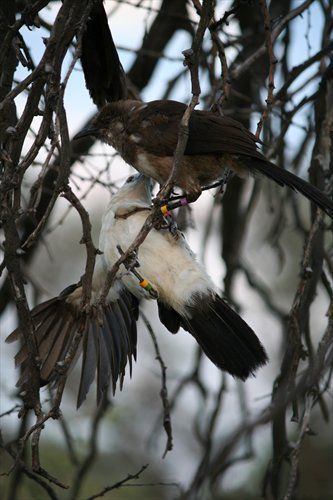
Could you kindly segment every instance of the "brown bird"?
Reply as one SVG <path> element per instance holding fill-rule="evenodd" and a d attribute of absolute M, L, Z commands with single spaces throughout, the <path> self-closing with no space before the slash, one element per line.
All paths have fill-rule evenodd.
<path fill-rule="evenodd" d="M 259 174 L 266 176 L 282 186 L 287 186 L 301 193 L 333 218 L 333 201 L 323 194 L 319 189 L 292 173 L 267 160 L 257 147 L 258 139 L 240 123 L 232 118 L 217 115 L 210 111 L 195 110 L 190 117 L 189 126 L 189 135 L 179 174 L 175 180 L 175 185 L 184 190 L 190 202 L 199 197 L 204 186 L 222 178 L 226 168 L 231 170 L 241 177 Z M 158 100 L 146 103 L 134 100 L 121 100 L 104 105 L 89 127 L 81 131 L 75 138 L 93 135 L 114 147 L 126 162 L 140 172 L 163 184 L 168 178 L 172 168 L 178 137 L 179 125 L 186 108 L 185 104 L 170 100 Z"/>

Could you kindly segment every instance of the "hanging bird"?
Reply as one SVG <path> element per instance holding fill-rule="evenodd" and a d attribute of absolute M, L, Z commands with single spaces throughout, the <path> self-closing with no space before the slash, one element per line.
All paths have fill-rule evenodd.
<path fill-rule="evenodd" d="M 57 382 L 59 374 L 57 367 L 62 365 L 74 336 L 78 331 L 82 332 L 81 346 L 72 364 L 77 360 L 82 350 L 82 367 L 77 402 L 79 408 L 84 400 L 97 372 L 97 400 L 99 404 L 111 384 L 114 393 L 119 377 L 121 387 L 127 361 L 132 369 L 132 358 L 136 359 L 138 299 L 152 299 L 151 286 L 157 293 L 159 318 L 169 331 L 175 333 L 182 327 L 193 335 L 211 361 L 223 370 L 244 380 L 267 361 L 265 350 L 252 330 L 230 306 L 215 292 L 213 284 L 203 268 L 196 260 L 180 232 L 153 229 L 138 250 L 139 270 L 145 278 L 140 285 L 137 277 L 122 265 L 118 272 L 117 278 L 109 292 L 104 306 L 98 303 L 99 293 L 103 289 L 106 272 L 119 258 L 121 248 L 124 252 L 135 238 L 151 211 L 151 180 L 143 175 L 134 175 L 125 184 L 112 198 L 104 215 L 99 242 L 99 248 L 103 254 L 97 255 L 92 285 L 91 307 L 87 314 L 81 309 L 82 289 L 81 283 L 67 287 L 60 295 L 37 306 L 31 311 L 39 354 L 41 386 Z M 17 384 L 23 391 L 30 380 L 27 348 L 24 343 L 15 357 L 16 365 L 21 365 L 21 377 Z M 23 337 L 18 327 L 5 341 L 12 342 Z"/>
<path fill-rule="evenodd" d="M 36 306 L 31 313 L 39 355 L 40 375 L 40 385 L 43 386 L 50 383 L 56 385 L 59 375 L 59 368 L 63 363 L 71 343 L 76 333 L 82 331 L 82 337 L 80 346 L 72 362 L 72 368 L 82 352 L 82 364 L 80 381 L 77 400 L 77 409 L 81 406 L 95 377 L 97 370 L 97 399 L 98 405 L 111 384 L 114 394 L 118 378 L 122 387 L 127 360 L 132 370 L 132 358 L 136 359 L 136 345 L 137 341 L 136 322 L 138 318 L 138 302 L 117 280 L 109 291 L 104 307 L 92 307 L 87 314 L 81 309 L 82 289 L 81 283 L 67 287 L 58 296 Z M 92 292 L 91 303 L 96 304 L 99 293 L 104 284 L 106 270 L 103 255 L 97 255 L 92 285 Z M 27 362 L 28 351 L 24 343 L 15 357 L 16 366 L 21 366 L 21 376 L 17 384 L 23 392 L 30 380 L 29 366 Z M 23 339 L 21 332 L 18 328 L 7 337 L 6 342 L 11 342 Z"/>
<path fill-rule="evenodd" d="M 180 231 L 161 229 L 152 229 L 138 250 L 137 257 L 140 267 L 138 268 L 145 279 L 139 287 L 138 278 L 121 266 L 118 272 L 118 277 L 129 292 L 138 299 L 144 298 L 151 299 L 151 296 L 143 286 L 149 290 L 151 286 L 157 293 L 158 312 L 160 320 L 170 332 L 175 333 L 182 327 L 194 337 L 210 360 L 221 369 L 240 379 L 244 380 L 258 368 L 266 363 L 267 357 L 264 348 L 251 328 L 217 293 L 213 284 L 202 265 L 198 263 Z M 107 268 L 111 268 L 119 257 L 119 249 L 125 251 L 134 240 L 150 213 L 152 200 L 151 179 L 141 174 L 130 177 L 125 184 L 112 198 L 104 215 L 99 245 L 102 251 Z"/>
<path fill-rule="evenodd" d="M 219 116 L 210 111 L 194 110 L 189 120 L 189 137 L 178 175 L 175 179 L 175 184 L 184 190 L 189 201 L 193 201 L 201 195 L 202 187 L 222 178 L 226 168 L 243 178 L 250 174 L 260 174 L 269 178 L 282 186 L 287 186 L 301 193 L 333 218 L 333 201 L 314 186 L 290 172 L 267 160 L 257 148 L 257 138 L 239 122 L 229 117 Z M 134 100 L 122 100 L 104 105 L 89 127 L 77 134 L 75 138 L 80 138 L 89 135 L 94 135 L 115 148 L 126 162 L 137 170 L 163 184 L 168 178 L 173 167 L 174 155 L 178 139 L 179 124 L 186 108 L 185 104 L 170 100 L 158 100 L 146 103 Z"/>

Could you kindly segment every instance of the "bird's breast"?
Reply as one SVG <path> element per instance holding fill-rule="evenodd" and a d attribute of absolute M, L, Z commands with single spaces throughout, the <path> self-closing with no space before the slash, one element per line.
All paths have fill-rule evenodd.
<path fill-rule="evenodd" d="M 135 162 L 133 165 L 138 171 L 152 178 L 162 184 L 167 180 L 171 171 L 173 162 L 173 157 L 162 157 L 158 156 L 148 153 L 142 148 L 138 146 L 136 151 L 136 155 Z"/>
<path fill-rule="evenodd" d="M 153 229 L 138 249 L 138 260 L 140 265 L 137 269 L 141 276 L 149 281 L 157 291 L 161 300 L 170 305 L 179 313 L 194 293 L 204 293 L 207 289 L 212 287 L 211 281 L 201 266 L 194 258 L 182 238 L 177 239 L 171 238 L 167 233 Z M 110 230 L 109 234 L 105 234 L 103 252 L 108 268 L 111 268 L 119 257 L 118 244 L 124 252 L 132 243 L 146 220 L 147 215 L 141 211 L 125 219 L 117 219 Z M 126 287 L 136 296 L 148 298 L 147 293 L 140 287 L 138 279 L 129 272 L 122 266 L 120 270 L 121 278 Z"/>

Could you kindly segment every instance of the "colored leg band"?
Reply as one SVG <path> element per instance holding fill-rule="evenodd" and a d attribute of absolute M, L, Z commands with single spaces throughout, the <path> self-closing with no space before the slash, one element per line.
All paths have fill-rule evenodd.
<path fill-rule="evenodd" d="M 161 211 L 164 216 L 166 215 L 170 215 L 170 213 L 168 209 L 168 206 L 167 205 L 163 205 L 161 208 Z"/>
<path fill-rule="evenodd" d="M 148 280 L 144 279 L 143 280 L 139 282 L 140 286 L 146 290 L 149 291 L 152 289 L 152 285 L 150 284 Z"/>

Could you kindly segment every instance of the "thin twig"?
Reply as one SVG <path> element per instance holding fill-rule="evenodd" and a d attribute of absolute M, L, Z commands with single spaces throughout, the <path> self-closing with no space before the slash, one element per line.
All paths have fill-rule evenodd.
<path fill-rule="evenodd" d="M 124 479 L 117 482 L 110 486 L 105 487 L 102 491 L 94 495 L 87 498 L 86 500 L 94 500 L 94 499 L 102 497 L 107 493 L 112 490 L 121 488 L 123 486 L 129 481 L 136 479 L 138 479 L 143 472 L 148 468 L 149 464 L 147 464 L 142 466 L 138 472 L 134 474 L 128 474 Z"/>
<path fill-rule="evenodd" d="M 275 64 L 276 66 L 277 60 L 274 55 L 273 46 L 271 26 L 271 21 L 267 5 L 266 0 L 258 0 L 263 14 L 264 22 L 265 36 L 265 40 L 269 61 L 268 87 L 268 91 L 266 101 L 267 105 L 257 126 L 257 129 L 255 135 L 258 140 L 264 123 L 267 119 L 271 110 L 273 102 L 274 80 Z"/>
<path fill-rule="evenodd" d="M 161 356 L 159 348 L 155 334 L 145 314 L 141 310 L 140 314 L 151 337 L 154 347 L 157 359 L 160 365 L 161 373 L 161 389 L 160 394 L 162 402 L 163 408 L 163 425 L 167 436 L 167 440 L 164 453 L 162 454 L 164 459 L 167 453 L 167 452 L 172 450 L 173 446 L 172 426 L 171 423 L 170 406 L 168 398 L 167 382 L 166 373 L 167 368 Z"/>

